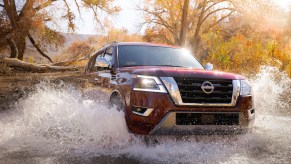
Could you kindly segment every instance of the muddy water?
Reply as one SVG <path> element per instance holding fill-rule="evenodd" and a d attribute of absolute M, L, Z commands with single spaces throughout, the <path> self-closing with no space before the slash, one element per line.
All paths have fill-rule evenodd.
<path fill-rule="evenodd" d="M 251 80 L 254 88 L 256 113 L 256 120 L 253 132 L 249 134 L 230 136 L 190 136 L 186 137 L 164 136 L 158 138 L 159 143 L 145 143 L 144 140 L 127 132 L 124 115 L 113 108 L 109 109 L 99 93 L 93 89 L 88 89 L 81 91 L 65 84 L 56 85 L 46 82 L 39 84 L 35 92 L 13 105 L 14 109 L 0 113 L 0 163 L 291 163 L 291 80 L 275 68 L 265 67 L 258 75 Z"/>

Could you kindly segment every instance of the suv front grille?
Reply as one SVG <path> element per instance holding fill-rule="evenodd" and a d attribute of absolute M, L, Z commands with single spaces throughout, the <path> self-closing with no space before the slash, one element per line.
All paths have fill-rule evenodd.
<path fill-rule="evenodd" d="M 184 78 L 174 78 L 178 86 L 181 96 L 183 103 L 196 103 L 209 104 L 213 103 L 218 104 L 224 104 L 231 103 L 232 99 L 233 89 L 233 85 L 232 80 L 226 80 L 208 79 L 204 79 Z M 204 92 L 201 88 L 202 84 L 206 81 L 207 81 L 211 83 L 214 87 L 214 89 L 212 93 L 208 94 Z"/>

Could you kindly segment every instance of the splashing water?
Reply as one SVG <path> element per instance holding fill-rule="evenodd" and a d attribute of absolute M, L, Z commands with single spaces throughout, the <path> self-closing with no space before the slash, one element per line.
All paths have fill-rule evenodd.
<path fill-rule="evenodd" d="M 145 144 L 141 138 L 128 133 L 123 113 L 118 111 L 114 108 L 108 108 L 97 91 L 89 90 L 82 92 L 70 86 L 57 86 L 48 82 L 39 84 L 36 91 L 14 105 L 14 110 L 0 114 L 0 161 L 9 162 L 61 163 L 76 162 L 110 162 L 167 163 L 269 163 L 287 163 L 291 161 L 291 112 L 291 96 L 291 79 L 274 67 L 263 67 L 261 72 L 251 80 L 254 89 L 256 114 L 256 122 L 253 132 L 245 135 L 189 136 L 180 138 L 173 136 L 161 136 L 158 144 Z"/>
<path fill-rule="evenodd" d="M 278 68 L 271 67 L 267 66 L 263 66 L 260 73 L 250 81 L 252 83 L 254 88 L 253 89 L 255 96 L 255 106 L 259 112 L 259 113 L 270 114 L 280 115 L 284 115 L 288 114 L 291 115 L 291 80 L 284 72 L 280 72 Z"/>
<path fill-rule="evenodd" d="M 17 110 L 13 110 L 13 113 L 9 112 L 0 115 L 0 127 L 1 132 L 0 137 L 0 160 L 1 158 L 1 149 L 8 150 L 2 156 L 10 152 L 31 150 L 36 152 L 54 154 L 64 154 L 62 155 L 84 153 L 86 153 L 81 155 L 87 155 L 88 153 L 105 154 L 110 154 L 110 150 L 124 146 L 130 137 L 130 135 L 127 131 L 125 120 L 121 118 L 125 115 L 113 108 L 109 109 L 105 103 L 97 100 L 83 99 L 82 92 L 76 90 L 72 87 L 67 87 L 60 89 L 64 86 L 56 86 L 50 83 L 45 82 L 38 85 L 36 92 L 27 98 L 14 105 Z"/>

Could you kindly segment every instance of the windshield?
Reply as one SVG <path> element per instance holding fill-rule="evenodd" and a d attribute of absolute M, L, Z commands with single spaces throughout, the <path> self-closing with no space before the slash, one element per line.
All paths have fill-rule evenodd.
<path fill-rule="evenodd" d="M 141 66 L 164 66 L 181 67 L 185 67 L 203 69 L 202 65 L 198 62 L 190 52 L 184 49 L 180 48 L 161 47 L 155 46 L 133 45 L 121 45 L 123 46 L 118 46 L 118 58 L 120 67 Z"/>

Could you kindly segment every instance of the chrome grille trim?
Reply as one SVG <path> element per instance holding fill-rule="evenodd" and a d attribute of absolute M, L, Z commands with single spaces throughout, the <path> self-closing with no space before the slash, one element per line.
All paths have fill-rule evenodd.
<path fill-rule="evenodd" d="M 178 87 L 177 83 L 173 77 L 160 77 L 160 78 L 166 87 L 172 98 L 175 104 L 175 105 L 180 106 L 235 106 L 238 98 L 239 97 L 240 87 L 240 81 L 238 80 L 232 80 L 233 88 L 233 92 L 231 100 L 231 103 L 184 103 L 182 100 L 181 94 Z"/>

